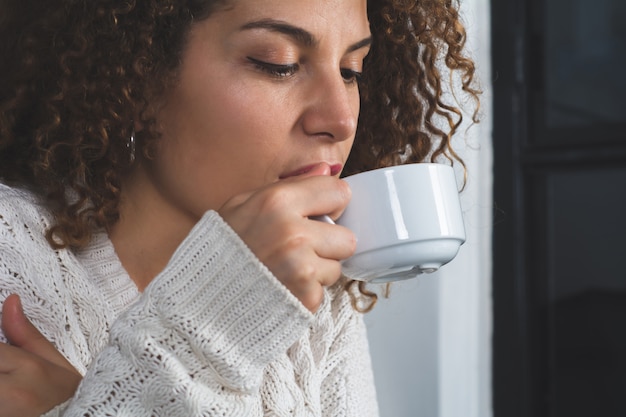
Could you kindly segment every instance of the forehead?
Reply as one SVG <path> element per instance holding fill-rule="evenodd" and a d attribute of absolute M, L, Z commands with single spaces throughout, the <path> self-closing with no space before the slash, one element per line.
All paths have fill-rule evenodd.
<path fill-rule="evenodd" d="M 234 0 L 229 2 L 228 6 L 217 12 L 213 17 L 235 21 L 251 21 L 265 19 L 283 20 L 306 29 L 319 36 L 331 33 L 342 33 L 351 34 L 356 37 L 365 37 L 369 35 L 369 23 L 367 19 L 367 0 Z"/>

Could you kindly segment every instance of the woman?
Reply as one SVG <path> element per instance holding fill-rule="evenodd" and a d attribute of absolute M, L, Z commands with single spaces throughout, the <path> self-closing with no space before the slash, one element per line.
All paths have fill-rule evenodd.
<path fill-rule="evenodd" d="M 54 0 L 34 6 L 28 1 L 4 0 L 0 32 L 2 57 L 0 96 L 0 256 L 0 301 L 5 300 L 3 336 L 15 345 L 0 345 L 0 357 L 5 387 L 20 386 L 11 413 L 76 416 L 127 415 L 137 416 L 378 415 L 364 326 L 359 310 L 376 300 L 373 294 L 341 277 L 340 260 L 350 257 L 356 244 L 350 230 L 309 219 L 323 214 L 338 218 L 349 200 L 349 188 L 338 176 L 387 165 L 456 156 L 448 144 L 460 121 L 460 110 L 442 102 L 441 63 L 461 74 L 464 90 L 475 98 L 472 62 L 461 54 L 465 39 L 455 6 L 446 0 L 416 2 L 348 0 L 114 1 Z M 20 299 L 27 317 L 69 362 L 65 363 L 40 341 L 21 315 Z M 437 129 L 437 115 L 448 121 L 449 132 Z M 21 366 L 6 367 L 17 356 Z"/>

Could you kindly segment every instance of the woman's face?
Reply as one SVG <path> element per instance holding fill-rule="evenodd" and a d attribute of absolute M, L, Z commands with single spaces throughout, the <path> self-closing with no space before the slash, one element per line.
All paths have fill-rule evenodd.
<path fill-rule="evenodd" d="M 232 7 L 215 13 L 192 27 L 179 71 L 179 82 L 167 95 L 158 119 L 163 134 L 154 160 L 146 162 L 149 181 L 165 204 L 195 221 L 208 209 L 218 209 L 231 197 L 303 172 L 320 162 L 329 164 L 333 175 L 339 175 L 353 144 L 359 111 L 359 93 L 356 79 L 369 48 L 370 36 L 365 0 L 240 0 L 232 2 Z"/>

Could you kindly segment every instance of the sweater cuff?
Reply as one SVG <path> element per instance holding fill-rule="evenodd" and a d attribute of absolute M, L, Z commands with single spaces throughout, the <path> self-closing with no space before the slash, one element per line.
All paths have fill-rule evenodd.
<path fill-rule="evenodd" d="M 313 315 L 256 257 L 239 237 L 215 211 L 208 211 L 176 251 L 167 267 L 146 289 L 155 309 L 168 326 L 173 328 L 190 343 L 192 349 L 207 360 L 226 384 L 235 389 L 247 391 L 260 384 L 263 369 L 299 339 L 314 319 Z"/>

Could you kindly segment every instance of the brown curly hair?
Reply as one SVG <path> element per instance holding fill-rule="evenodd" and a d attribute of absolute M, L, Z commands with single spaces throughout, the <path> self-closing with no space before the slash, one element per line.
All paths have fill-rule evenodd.
<path fill-rule="evenodd" d="M 186 35 L 192 23 L 207 17 L 217 8 L 228 5 L 228 0 L 51 0 L 0 0 L 0 178 L 3 182 L 32 188 L 46 198 L 57 220 L 46 236 L 53 247 L 82 247 L 96 228 L 108 228 L 118 220 L 121 182 L 131 165 L 127 143 L 136 121 L 144 127 L 137 137 L 138 149 L 148 158 L 159 135 L 156 126 L 154 102 L 175 82 Z M 350 174 L 379 167 L 443 157 L 462 163 L 451 147 L 450 140 L 462 121 L 462 111 L 454 104 L 444 103 L 442 65 L 461 76 L 462 90 L 475 100 L 473 119 L 477 117 L 479 92 L 474 88 L 474 62 L 464 54 L 466 34 L 458 13 L 458 4 L 452 0 L 368 0 L 368 12 L 373 40 L 372 50 L 366 59 L 361 85 L 361 112 L 355 143 L 344 173 Z M 436 118 L 443 118 L 449 127 L 445 130 L 438 128 Z"/>

